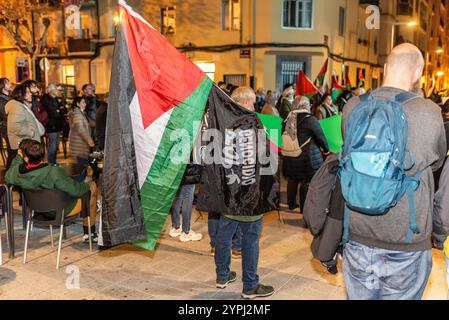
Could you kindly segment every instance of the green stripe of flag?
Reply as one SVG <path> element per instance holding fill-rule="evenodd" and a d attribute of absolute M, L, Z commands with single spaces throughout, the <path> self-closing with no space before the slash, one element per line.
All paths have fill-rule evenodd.
<path fill-rule="evenodd" d="M 177 192 L 185 170 L 186 164 L 189 160 L 190 154 L 183 153 L 183 158 L 180 164 L 172 162 L 171 154 L 173 148 L 178 148 L 182 149 L 183 143 L 189 142 L 188 151 L 192 150 L 194 141 L 199 127 L 194 128 L 193 123 L 196 121 L 201 121 L 213 82 L 207 76 L 204 79 L 191 95 L 184 101 L 174 108 L 164 132 L 155 157 L 148 175 L 140 191 L 141 200 L 147 236 L 147 240 L 135 242 L 135 245 L 148 250 L 153 250 L 157 242 Z M 186 136 L 178 137 L 178 141 L 171 141 L 171 135 L 173 131 L 179 129 L 185 129 L 191 139 L 187 141 Z"/>
<path fill-rule="evenodd" d="M 320 126 L 321 126 L 329 146 L 331 152 L 336 153 L 340 153 L 343 142 L 342 134 L 341 129 L 342 119 L 342 115 L 336 115 L 338 116 L 331 117 L 320 121 Z"/>
<path fill-rule="evenodd" d="M 278 116 L 272 115 L 261 114 L 257 113 L 257 115 L 260 119 L 262 123 L 265 127 L 268 135 L 268 137 L 273 144 L 278 147 L 281 147 L 282 143 L 282 118 Z"/>

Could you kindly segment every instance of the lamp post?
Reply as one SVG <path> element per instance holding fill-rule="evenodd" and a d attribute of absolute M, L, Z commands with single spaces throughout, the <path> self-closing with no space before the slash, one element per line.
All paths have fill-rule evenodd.
<path fill-rule="evenodd" d="M 417 24 L 415 21 L 412 21 L 408 22 L 394 22 L 392 26 L 391 39 L 391 49 L 392 51 L 394 47 L 395 33 L 395 27 L 398 26 L 405 25 L 410 27 L 414 27 L 418 25 Z"/>

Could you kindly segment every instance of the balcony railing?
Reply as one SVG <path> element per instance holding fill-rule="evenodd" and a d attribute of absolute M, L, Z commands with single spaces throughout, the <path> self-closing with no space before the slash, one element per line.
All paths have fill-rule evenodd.
<path fill-rule="evenodd" d="M 379 4 L 380 0 L 359 0 L 359 5 L 362 6 L 372 5 L 379 6 Z"/>

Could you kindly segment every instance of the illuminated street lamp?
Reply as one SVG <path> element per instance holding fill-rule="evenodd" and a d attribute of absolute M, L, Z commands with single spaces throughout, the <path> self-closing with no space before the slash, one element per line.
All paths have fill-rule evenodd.
<path fill-rule="evenodd" d="M 392 27 L 391 40 L 391 49 L 392 51 L 394 46 L 395 32 L 395 27 L 397 26 L 401 26 L 405 25 L 409 27 L 414 27 L 418 25 L 415 21 L 410 21 L 408 22 L 397 22 L 393 23 Z"/>
<path fill-rule="evenodd" d="M 116 13 L 113 18 L 113 19 L 115 26 L 118 26 L 119 25 L 121 20 L 120 15 L 119 13 Z"/>
<path fill-rule="evenodd" d="M 430 55 L 429 51 L 426 52 L 425 65 L 425 79 L 426 87 L 427 89 L 428 81 L 427 83 L 429 76 L 428 67 L 430 63 Z M 442 48 L 438 48 L 435 52 L 436 54 L 440 55 L 444 53 L 444 51 Z M 442 71 L 440 71 L 435 74 L 439 77 L 440 77 L 444 76 L 444 72 Z"/>

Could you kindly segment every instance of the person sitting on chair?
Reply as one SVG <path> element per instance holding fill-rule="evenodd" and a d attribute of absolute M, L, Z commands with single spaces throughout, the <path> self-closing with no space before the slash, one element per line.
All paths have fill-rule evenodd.
<path fill-rule="evenodd" d="M 77 215 L 82 209 L 80 198 L 91 190 L 91 195 L 90 212 L 92 224 L 91 228 L 92 238 L 92 242 L 97 242 L 97 236 L 95 228 L 95 200 L 94 196 L 96 188 L 94 183 L 89 184 L 82 182 L 75 181 L 65 172 L 63 168 L 44 162 L 45 150 L 44 146 L 39 142 L 29 139 L 27 139 L 21 142 L 21 147 L 22 157 L 19 155 L 14 158 L 10 168 L 6 173 L 5 179 L 8 184 L 20 187 L 26 190 L 34 190 L 39 188 L 53 190 L 60 190 L 75 198 L 65 210 L 65 216 Z M 87 243 L 89 239 L 87 223 L 87 218 L 83 218 L 83 227 L 84 231 L 83 242 Z"/>

